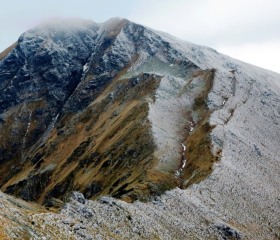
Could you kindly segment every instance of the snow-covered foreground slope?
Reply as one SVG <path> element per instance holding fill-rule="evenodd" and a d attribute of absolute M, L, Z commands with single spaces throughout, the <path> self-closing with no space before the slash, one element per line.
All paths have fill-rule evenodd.
<path fill-rule="evenodd" d="M 32 239 L 53 239 L 54 235 L 61 239 L 249 239 L 280 239 L 280 229 L 280 75 L 239 61 L 219 53 L 212 49 L 182 41 L 165 34 L 125 21 L 112 20 L 102 25 L 93 24 L 77 34 L 72 32 L 66 41 L 59 42 L 55 35 L 50 37 L 56 44 L 46 48 L 47 55 L 39 54 L 39 59 L 47 60 L 50 48 L 53 66 L 38 70 L 30 57 L 32 68 L 28 69 L 21 59 L 17 60 L 22 68 L 11 81 L 5 77 L 13 71 L 2 72 L 0 84 L 3 88 L 1 115 L 4 130 L 13 118 L 11 134 L 5 129 L 8 137 L 20 136 L 18 143 L 22 150 L 18 155 L 10 153 L 4 149 L 9 144 L 2 144 L 3 164 L 13 156 L 13 164 L 7 164 L 3 170 L 12 172 L 1 179 L 4 190 L 29 200 L 37 200 L 48 205 L 52 198 L 63 198 L 71 189 L 82 191 L 88 197 L 111 195 L 135 202 L 131 203 L 104 196 L 99 200 L 85 200 L 81 194 L 75 193 L 59 213 L 52 213 L 36 205 L 32 207 L 1 193 L 0 206 L 3 210 L 0 220 L 4 224 L 0 232 L 8 237 L 21 239 L 22 235 Z M 32 85 L 33 94 L 26 92 L 13 102 L 9 100 L 18 85 L 14 84 L 20 77 Z M 47 86 L 49 92 L 46 97 L 44 90 L 38 93 L 33 78 L 25 74 L 36 72 L 35 80 Z M 5 70 L 15 61 L 11 54 L 2 63 Z M 60 68 L 61 61 L 55 56 L 57 52 L 69 63 Z M 47 81 L 50 77 L 59 87 L 60 91 Z M 27 33 L 28 41 L 23 41 L 28 56 L 28 42 L 30 37 Z M 28 148 L 34 137 L 38 143 Z M 37 72 L 46 71 L 42 80 Z M 136 200 L 144 195 L 147 202 Z M 41 138 L 36 138 L 41 126 Z M 67 76 L 71 76 L 75 82 L 69 81 Z M 83 41 L 80 48 L 74 47 Z M 21 166 L 15 168 L 20 159 Z M 81 52 L 80 60 L 75 59 Z M 37 113 L 39 106 L 42 113 Z M 18 216 L 17 220 L 11 214 Z"/>

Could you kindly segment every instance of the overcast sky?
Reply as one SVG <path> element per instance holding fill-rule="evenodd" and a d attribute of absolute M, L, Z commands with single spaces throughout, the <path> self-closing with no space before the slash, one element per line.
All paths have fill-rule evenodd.
<path fill-rule="evenodd" d="M 280 73 L 280 0 L 109 0 L 47 0 L 43 1 L 39 0 L 0 0 L 1 13 L 0 18 L 0 52 L 17 40 L 20 34 L 43 21 L 56 17 L 69 18 L 78 18 L 91 19 L 97 22 L 101 22 L 113 17 L 122 17 L 130 20 L 171 34 L 187 41 L 208 46 L 233 57 Z"/>

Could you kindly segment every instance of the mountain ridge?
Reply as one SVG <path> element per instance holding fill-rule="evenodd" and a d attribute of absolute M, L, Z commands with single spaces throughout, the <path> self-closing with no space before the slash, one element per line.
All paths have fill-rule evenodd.
<path fill-rule="evenodd" d="M 81 191 L 89 200 L 109 195 L 134 204 L 120 203 L 126 209 L 141 209 L 149 216 L 149 208 L 153 214 L 152 221 L 161 232 L 162 226 L 155 218 L 158 213 L 169 228 L 173 225 L 164 216 L 163 208 L 172 219 L 179 218 L 181 230 L 176 228 L 181 239 L 187 236 L 205 237 L 220 231 L 220 238 L 230 239 L 230 234 L 238 240 L 242 234 L 252 238 L 273 239 L 278 233 L 279 228 L 276 217 L 279 210 L 277 203 L 280 159 L 275 150 L 279 148 L 280 91 L 278 74 L 230 58 L 210 48 L 185 42 L 126 20 L 115 19 L 103 24 L 86 22 L 86 27 L 65 28 L 61 27 L 35 28 L 21 35 L 17 45 L 0 62 L 0 128 L 1 132 L 0 155 L 0 182 L 1 190 L 29 201 L 35 201 L 49 208 L 61 207 L 61 201 L 67 201 L 72 191 Z M 193 220 L 189 223 L 183 223 L 186 219 L 180 216 L 181 211 Z M 165 238 L 176 238 L 176 234 L 170 230 L 170 235 L 165 231 Z M 192 224 L 202 224 L 203 230 L 194 229 Z M 108 203 L 120 200 L 103 200 Z M 168 202 L 169 198 L 173 199 L 174 205 Z M 186 230 L 191 229 L 190 236 Z"/>

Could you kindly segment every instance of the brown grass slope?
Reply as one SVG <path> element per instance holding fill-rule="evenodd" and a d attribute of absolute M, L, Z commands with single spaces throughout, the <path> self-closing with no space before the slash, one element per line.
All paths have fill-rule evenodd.
<path fill-rule="evenodd" d="M 53 130 L 47 142 L 35 151 L 28 155 L 27 162 L 22 165 L 21 171 L 10 178 L 3 188 L 6 192 L 14 194 L 25 199 L 38 200 L 47 204 L 49 199 L 54 198 L 62 199 L 72 190 L 78 190 L 84 193 L 87 198 L 96 197 L 102 195 L 110 195 L 130 201 L 134 199 L 146 199 L 148 195 L 157 194 L 176 185 L 175 180 L 170 173 L 162 173 L 152 169 L 157 161 L 153 155 L 155 149 L 149 123 L 147 119 L 148 111 L 148 105 L 147 98 L 153 98 L 154 92 L 160 80 L 157 75 L 141 74 L 136 80 L 140 82 L 135 84 L 136 78 L 128 79 L 115 79 L 90 106 L 78 114 L 71 114 L 65 115 Z M 118 89 L 113 97 L 111 93 L 114 89 Z"/>

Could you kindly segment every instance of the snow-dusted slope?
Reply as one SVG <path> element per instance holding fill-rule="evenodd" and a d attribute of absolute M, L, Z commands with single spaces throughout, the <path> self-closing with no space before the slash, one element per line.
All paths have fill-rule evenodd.
<path fill-rule="evenodd" d="M 17 48 L 0 61 L 0 86 L 3 90 L 0 123 L 3 127 L 1 157 L 8 163 L 3 169 L 12 173 L 0 179 L 5 185 L 3 189 L 27 199 L 44 201 L 52 197 L 61 198 L 72 189 L 82 191 L 88 198 L 108 194 L 128 200 L 134 200 L 144 195 L 147 202 L 128 203 L 108 197 L 96 201 L 86 200 L 77 193 L 59 214 L 48 212 L 33 216 L 35 224 L 28 225 L 29 235 L 39 239 L 44 234 L 51 238 L 50 229 L 59 227 L 61 235 L 81 239 L 280 239 L 280 154 L 280 75 L 233 59 L 212 49 L 179 40 L 167 34 L 155 31 L 124 20 L 114 19 L 103 24 L 84 22 L 75 23 L 75 30 L 58 26 L 59 37 L 52 27 L 46 32 L 30 31 L 21 37 Z M 41 43 L 39 33 L 49 39 L 35 56 L 47 63 L 44 69 L 37 68 L 29 51 Z M 23 149 L 18 158 L 5 149 L 16 135 L 21 137 L 18 145 Z M 33 104 L 46 96 L 43 90 L 38 92 L 40 82 L 49 89 L 46 102 Z M 32 142 L 35 131 L 40 126 L 39 139 L 30 149 L 26 146 Z M 16 88 L 24 82 L 29 90 L 20 95 Z M 45 80 L 52 79 L 57 85 L 56 89 Z M 43 71 L 46 79 L 41 79 L 37 71 Z M 5 124 L 11 122 L 13 127 L 10 132 Z M 50 52 L 51 65 L 45 61 Z M 39 105 L 43 115 L 36 116 Z M 14 164 L 20 159 L 21 165 L 16 168 Z M 10 164 L 8 160 L 12 155 L 14 163 Z M 5 225 L 7 234 L 12 236 Z M 62 65 L 60 58 L 66 60 Z M 15 74 L 11 79 L 7 75 Z M 11 140 L 5 142 L 5 136 Z"/>
<path fill-rule="evenodd" d="M 213 228 L 219 229 L 221 225 L 230 227 L 240 233 L 241 238 L 250 239 L 280 239 L 280 227 L 279 223 L 280 209 L 280 176 L 280 91 L 279 87 L 280 75 L 230 58 L 205 47 L 195 46 L 164 35 L 167 40 L 202 69 L 213 68 L 217 69 L 215 75 L 213 88 L 208 96 L 208 106 L 213 111 L 210 118 L 210 124 L 215 127 L 211 133 L 212 149 L 213 153 L 223 151 L 220 160 L 214 164 L 214 170 L 208 178 L 199 184 L 195 184 L 186 190 L 178 190 L 169 192 L 166 196 L 160 198 L 165 200 L 168 196 L 173 202 L 172 206 L 180 211 L 177 207 L 182 204 L 181 210 L 186 228 L 185 235 L 178 234 L 178 239 L 186 239 L 191 236 L 195 236 L 201 239 L 215 238 L 212 232 Z M 231 238 L 230 234 L 220 230 L 220 238 Z M 168 102 L 172 105 L 172 93 Z M 177 117 L 172 112 L 169 118 Z M 158 120 L 164 124 L 164 118 Z M 162 137 L 160 141 L 167 139 Z M 169 213 L 175 210 L 171 209 Z"/>
<path fill-rule="evenodd" d="M 279 186 L 280 180 L 280 157 L 279 153 L 280 145 L 280 91 L 279 87 L 280 79 L 278 74 L 235 60 L 204 47 L 194 46 L 166 37 L 174 44 L 175 48 L 179 49 L 201 68 L 213 68 L 217 69 L 214 80 L 214 85 L 208 96 L 208 107 L 213 110 L 210 119 L 210 124 L 215 126 L 211 134 L 214 153 L 221 150 L 222 154 L 220 161 L 214 164 L 214 171 L 207 179 L 199 184 L 195 184 L 188 189 L 181 192 L 182 196 L 177 201 L 176 191 L 170 193 L 177 202 L 182 201 L 187 205 L 195 206 L 197 212 L 191 218 L 191 222 L 197 221 L 201 222 L 205 221 L 215 225 L 224 224 L 239 230 L 243 237 L 249 239 L 278 239 L 280 235 L 279 217 L 280 213 L 280 190 Z M 193 231 L 201 232 L 197 228 Z M 205 214 L 199 215 L 202 210 Z"/>

